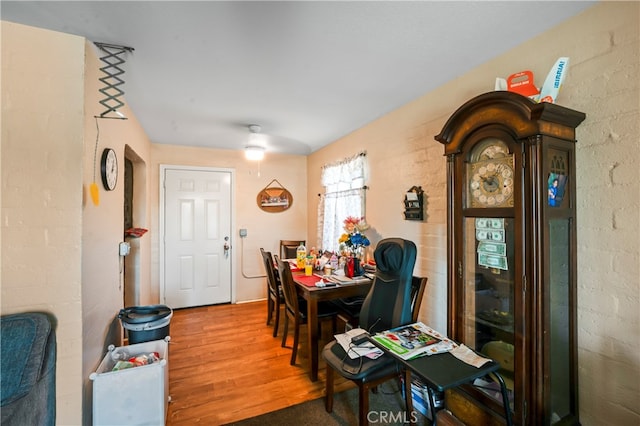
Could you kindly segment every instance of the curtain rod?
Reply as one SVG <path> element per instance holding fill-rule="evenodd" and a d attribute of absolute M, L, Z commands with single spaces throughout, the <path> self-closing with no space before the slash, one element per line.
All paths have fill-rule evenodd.
<path fill-rule="evenodd" d="M 366 151 L 362 151 L 352 156 L 348 157 L 347 157 L 341 160 L 336 161 L 332 163 L 326 164 L 322 166 L 321 165 L 321 169 L 338 166 L 349 162 L 359 157 L 366 157 L 367 153 Z"/>
<path fill-rule="evenodd" d="M 320 197 L 323 195 L 330 195 L 344 193 L 350 191 L 362 190 L 366 190 L 370 189 L 369 187 L 365 185 L 365 186 L 359 188 L 355 188 L 344 190 L 339 191 L 329 192 L 323 194 L 321 193 L 317 193 L 318 197 Z"/>

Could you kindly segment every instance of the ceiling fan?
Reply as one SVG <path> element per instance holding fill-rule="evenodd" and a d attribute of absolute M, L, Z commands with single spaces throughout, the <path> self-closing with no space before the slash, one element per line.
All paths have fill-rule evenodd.
<path fill-rule="evenodd" d="M 266 126 L 249 122 L 235 123 L 231 124 L 232 130 L 236 136 L 242 138 L 241 146 L 245 150 L 245 155 L 254 155 L 258 157 L 267 153 L 298 154 L 306 155 L 311 153 L 310 146 L 304 142 L 279 134 L 274 134 L 266 131 Z"/>
<path fill-rule="evenodd" d="M 247 126 L 250 132 L 247 144 L 245 147 L 245 156 L 247 160 L 254 161 L 260 161 L 264 159 L 266 148 L 266 141 L 264 137 L 260 132 L 261 130 L 261 125 L 251 124 Z"/>

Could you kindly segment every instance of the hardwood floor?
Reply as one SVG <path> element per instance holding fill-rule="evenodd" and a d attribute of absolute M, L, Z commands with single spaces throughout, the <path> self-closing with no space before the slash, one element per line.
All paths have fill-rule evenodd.
<path fill-rule="evenodd" d="M 175 310 L 170 324 L 169 367 L 169 393 L 171 397 L 167 418 L 167 425 L 190 425 L 194 423 L 218 425 L 240 420 L 321 397 L 325 394 L 325 365 L 321 356 L 318 381 L 312 384 L 307 371 L 309 362 L 306 340 L 306 326 L 301 329 L 300 346 L 295 367 L 289 364 L 291 354 L 292 332 L 290 326 L 287 347 L 281 348 L 282 325 L 284 317 L 281 312 L 281 322 L 278 337 L 272 337 L 273 325 L 266 325 L 266 301 L 232 305 L 221 305 Z M 353 387 L 354 383 L 336 378 L 336 393 Z M 320 349 L 332 338 L 330 327 L 324 327 Z"/>

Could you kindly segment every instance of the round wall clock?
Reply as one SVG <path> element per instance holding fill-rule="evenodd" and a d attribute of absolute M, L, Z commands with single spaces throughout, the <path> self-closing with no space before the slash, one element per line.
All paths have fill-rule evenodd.
<path fill-rule="evenodd" d="M 114 190 L 116 186 L 118 174 L 118 167 L 116 154 L 114 150 L 109 148 L 105 148 L 102 154 L 101 161 L 101 175 L 104 188 L 108 191 Z"/>

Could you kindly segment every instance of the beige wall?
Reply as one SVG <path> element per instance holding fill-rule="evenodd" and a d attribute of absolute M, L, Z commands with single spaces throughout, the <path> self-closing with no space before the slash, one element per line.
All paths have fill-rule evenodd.
<path fill-rule="evenodd" d="M 321 165 L 366 149 L 372 170 L 367 195 L 367 218 L 378 238 L 396 236 L 412 239 L 419 246 L 416 272 L 430 277 L 420 318 L 446 331 L 446 217 L 445 162 L 442 145 L 434 140 L 450 114 L 471 97 L 493 90 L 494 78 L 529 68 L 534 72 L 536 82 L 539 86 L 558 56 L 570 56 L 569 73 L 558 99 L 559 104 L 587 113 L 586 121 L 577 129 L 578 269 L 580 419 L 583 425 L 627 425 L 640 423 L 640 323 L 639 306 L 640 190 L 639 186 L 640 146 L 640 2 L 608 2 L 599 5 L 555 28 L 368 125 L 310 156 L 308 167 L 309 235 L 315 237 L 313 216 L 317 205 L 315 193 L 320 192 L 319 175 Z M 404 221 L 402 215 L 403 193 L 413 185 L 421 185 L 426 193 L 426 220 L 421 223 Z"/>
<path fill-rule="evenodd" d="M 104 85 L 97 79 L 105 75 L 98 69 L 105 65 L 98 58 L 105 55 L 92 43 L 87 42 L 85 47 L 84 142 L 82 185 L 84 192 L 82 208 L 82 302 L 83 335 L 82 344 L 83 412 L 84 424 L 91 422 L 92 384 L 89 377 L 106 353 L 109 344 L 121 345 L 121 326 L 117 318 L 118 311 L 123 308 L 124 276 L 124 257 L 119 256 L 118 246 L 124 239 L 124 164 L 125 156 L 134 160 L 134 168 L 144 171 L 149 157 L 150 143 L 132 111 L 126 106 L 120 109 L 127 119 L 94 118 L 104 113 L 106 108 L 98 102 L 105 97 L 98 91 Z M 134 249 L 126 261 L 136 259 L 137 267 L 126 269 L 128 275 L 135 275 L 140 287 L 140 297 L 149 301 L 151 237 L 146 233 L 141 239 L 131 240 Z M 149 228 L 150 212 L 148 205 L 149 184 L 143 173 L 134 172 L 135 176 L 134 205 L 137 213 L 133 226 Z M 119 173 L 115 191 L 106 191 L 102 185 L 100 171 L 100 160 L 103 150 L 108 147 L 116 151 Z M 100 191 L 99 205 L 94 205 L 89 194 L 89 186 L 94 180 L 94 151 L 97 157 L 95 161 L 95 179 Z"/>
<path fill-rule="evenodd" d="M 240 302 L 265 298 L 267 293 L 262 262 L 259 251 L 260 247 L 278 254 L 280 239 L 306 239 L 307 216 L 306 205 L 307 194 L 306 163 L 306 156 L 267 153 L 264 161 L 258 163 L 245 160 L 243 152 L 239 151 L 199 148 L 186 148 L 181 146 L 154 144 L 152 148 L 152 162 L 149 176 L 153 190 L 151 195 L 150 206 L 155 210 L 159 204 L 158 182 L 160 165 L 202 166 L 234 169 L 235 175 L 235 217 L 231 219 L 235 224 L 231 237 L 234 268 L 232 274 L 235 287 L 235 301 Z M 294 201 L 289 209 L 280 213 L 267 213 L 258 208 L 256 201 L 258 193 L 269 184 L 274 178 L 291 193 Z M 159 253 L 158 228 L 159 212 L 154 210 L 151 229 L 153 251 L 151 283 L 159 283 Z M 239 231 L 243 227 L 249 232 L 246 238 L 239 238 Z M 157 300 L 159 289 L 153 285 L 152 299 Z"/>
<path fill-rule="evenodd" d="M 58 424 L 79 425 L 82 417 L 82 382 L 83 332 L 81 270 L 83 189 L 82 185 L 84 81 L 84 38 L 2 22 L 2 233 L 1 310 L 3 314 L 31 311 L 44 311 L 53 315 L 57 322 L 56 410 Z"/>

